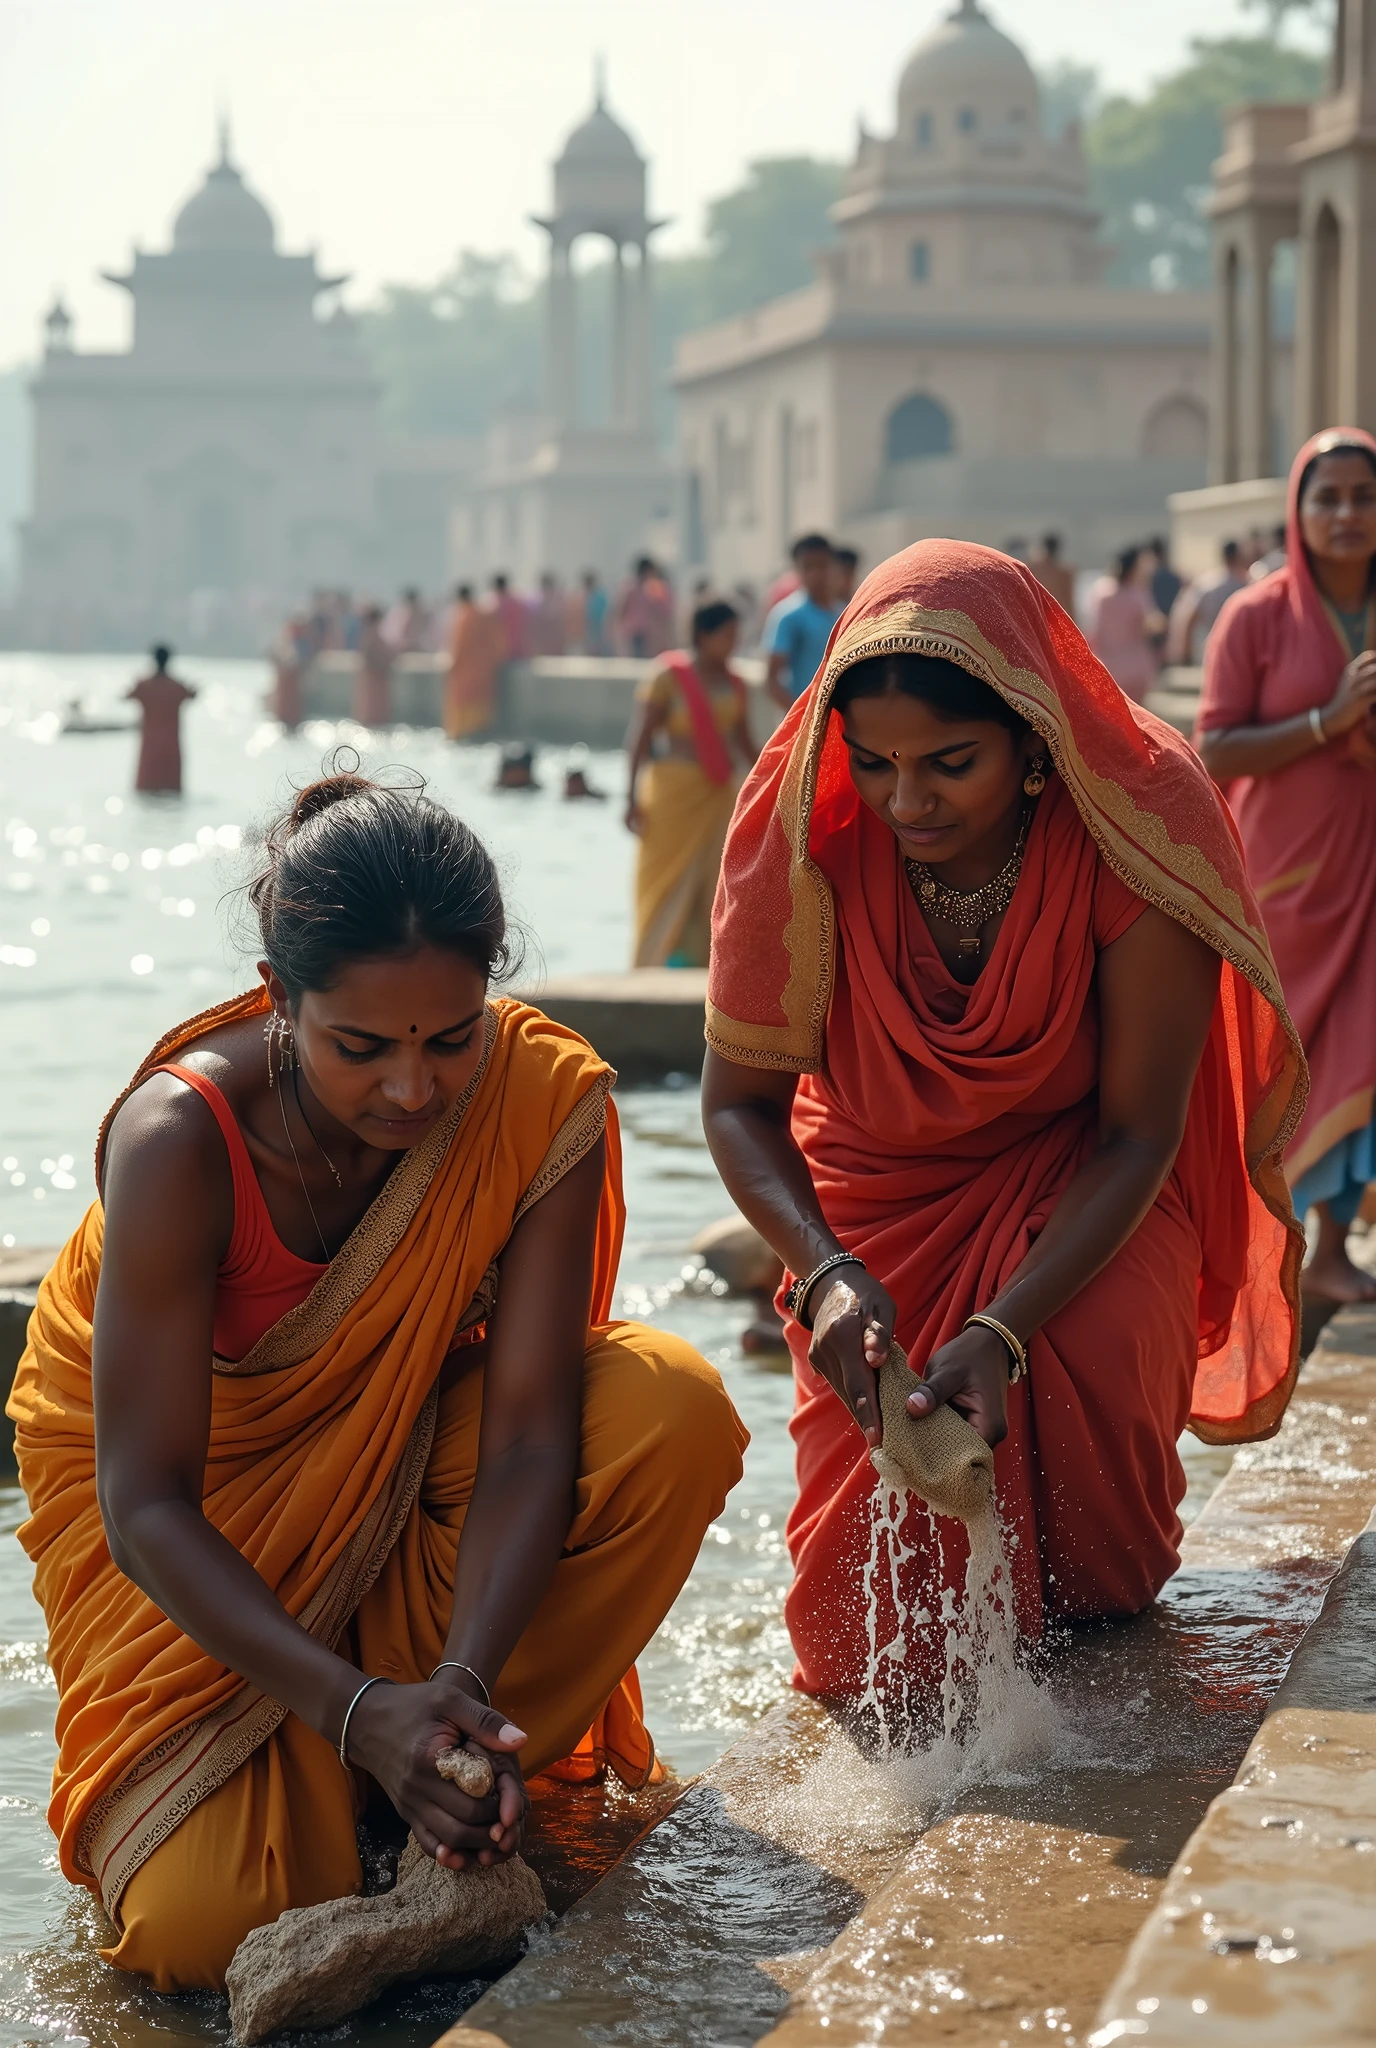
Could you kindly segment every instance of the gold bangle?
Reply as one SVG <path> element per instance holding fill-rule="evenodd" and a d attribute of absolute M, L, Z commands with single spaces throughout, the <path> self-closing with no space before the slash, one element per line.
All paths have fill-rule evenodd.
<path fill-rule="evenodd" d="M 1009 1328 L 995 1317 L 985 1312 L 977 1312 L 968 1317 L 963 1327 L 968 1330 L 973 1324 L 986 1328 L 998 1336 L 1007 1347 L 1012 1361 L 1009 1373 L 1009 1383 L 1014 1384 L 1027 1375 L 1027 1351 L 1025 1346 Z"/>

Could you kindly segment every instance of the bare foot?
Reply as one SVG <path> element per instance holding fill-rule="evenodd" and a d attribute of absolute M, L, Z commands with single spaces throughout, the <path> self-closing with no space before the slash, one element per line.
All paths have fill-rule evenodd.
<path fill-rule="evenodd" d="M 1343 1249 L 1320 1247 L 1302 1270 L 1301 1279 L 1302 1292 L 1306 1298 L 1333 1301 L 1342 1304 L 1376 1302 L 1376 1277 L 1356 1265 Z"/>

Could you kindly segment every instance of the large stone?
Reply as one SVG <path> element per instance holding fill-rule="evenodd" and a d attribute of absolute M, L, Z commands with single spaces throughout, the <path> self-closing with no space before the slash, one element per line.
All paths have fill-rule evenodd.
<path fill-rule="evenodd" d="M 883 1483 L 895 1489 L 913 1491 L 937 1512 L 969 1523 L 990 1514 L 993 1498 L 993 1451 L 959 1412 L 944 1404 L 927 1417 L 914 1417 L 905 1404 L 919 1383 L 900 1348 L 895 1344 L 879 1374 L 879 1395 L 883 1428 L 883 1443 L 871 1453 L 872 1462 Z"/>
<path fill-rule="evenodd" d="M 783 1263 L 757 1230 L 741 1216 L 733 1214 L 705 1227 L 692 1241 L 691 1250 L 702 1257 L 706 1266 L 725 1283 L 732 1294 L 774 1296 L 782 1277 Z"/>
<path fill-rule="evenodd" d="M 370 1897 L 348 1897 L 283 1912 L 274 1923 L 253 1930 L 240 1942 L 226 1977 L 234 2039 L 246 2048 L 288 2028 L 327 2026 L 361 2009 L 393 1982 L 429 1975 L 471 1975 L 502 1967 L 520 1955 L 526 1930 L 546 1917 L 546 1901 L 538 1878 L 518 1856 L 491 1867 L 454 1871 L 440 1866 L 409 1836 L 393 1890 Z M 449 1751 L 436 1761 L 441 1774 L 477 1798 L 493 1785 L 490 1765 L 464 1751 Z"/>

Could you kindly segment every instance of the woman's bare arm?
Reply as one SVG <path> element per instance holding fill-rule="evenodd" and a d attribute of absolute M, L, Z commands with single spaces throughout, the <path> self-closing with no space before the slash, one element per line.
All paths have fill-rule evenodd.
<path fill-rule="evenodd" d="M 1232 727 L 1201 733 L 1197 741 L 1198 751 L 1211 776 L 1219 783 L 1245 777 L 1258 777 L 1273 773 L 1317 751 L 1320 744 L 1308 712 L 1272 724 Z M 1376 652 L 1365 652 L 1345 668 L 1336 693 L 1319 714 L 1325 745 L 1343 738 L 1363 723 L 1376 700 Z"/>
<path fill-rule="evenodd" d="M 642 818 L 638 807 L 636 794 L 638 777 L 649 759 L 654 738 L 665 724 L 665 713 L 662 707 L 648 699 L 637 702 L 627 734 L 628 782 L 625 822 L 628 829 L 638 834 L 642 828 Z"/>
<path fill-rule="evenodd" d="M 1029 1253 L 991 1302 L 978 1302 L 1024 1342 L 1070 1300 L 1110 1261 L 1143 1220 L 1171 1170 L 1184 1130 L 1190 1097 L 1217 998 L 1221 963 L 1211 948 L 1163 913 L 1148 907 L 1125 934 L 1100 954 L 1097 970 L 1101 1030 L 1098 1145 L 1065 1190 Z M 933 1355 L 922 1387 L 909 1400 L 916 1414 L 950 1400 L 991 1443 L 1005 1435 L 1009 1351 L 997 1336 L 977 1326 L 963 1332 Z"/>
<path fill-rule="evenodd" d="M 708 1048 L 702 1085 L 703 1120 L 709 1148 L 733 1201 L 795 1275 L 805 1277 L 827 1258 L 845 1249 L 826 1221 L 806 1160 L 791 1134 L 790 1119 L 798 1078 L 793 1074 L 735 1064 Z M 804 1308 L 812 1323 L 811 1362 L 833 1387 L 874 1445 L 882 1438 L 874 1376 L 892 1342 L 894 1305 L 880 1282 L 851 1264 L 821 1278 Z"/>
<path fill-rule="evenodd" d="M 333 1743 L 338 1741 L 346 1709 L 364 1675 L 300 1628 L 242 1554 L 205 1518 L 202 1502 L 211 1423 L 213 1324 L 217 1272 L 233 1227 L 232 1183 L 222 1138 L 206 1105 L 171 1077 L 155 1076 L 121 1109 L 112 1128 L 104 1184 L 105 1236 L 94 1323 L 93 1370 L 98 1498 L 113 1562 L 205 1653 L 289 1708 Z M 376 1775 L 432 1855 L 460 1866 L 467 1851 L 488 1860 L 506 1850 L 491 1834 L 500 1825 L 497 1801 L 470 1801 L 433 1771 L 436 1751 L 470 1735 L 499 1755 L 519 1747 L 522 1734 L 451 1686 L 378 1686 L 367 1693 L 350 1725 L 350 1755 Z"/>

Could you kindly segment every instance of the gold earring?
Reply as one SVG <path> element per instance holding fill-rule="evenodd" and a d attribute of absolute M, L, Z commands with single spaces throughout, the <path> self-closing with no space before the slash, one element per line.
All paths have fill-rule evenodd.
<path fill-rule="evenodd" d="M 1030 763 L 1023 784 L 1025 794 L 1034 798 L 1042 793 L 1046 783 L 1046 757 L 1038 753 Z"/>
<path fill-rule="evenodd" d="M 267 1047 L 268 1080 L 270 1089 L 275 1088 L 277 1075 L 296 1065 L 294 1033 L 290 1022 L 273 1011 L 263 1027 Z"/>

